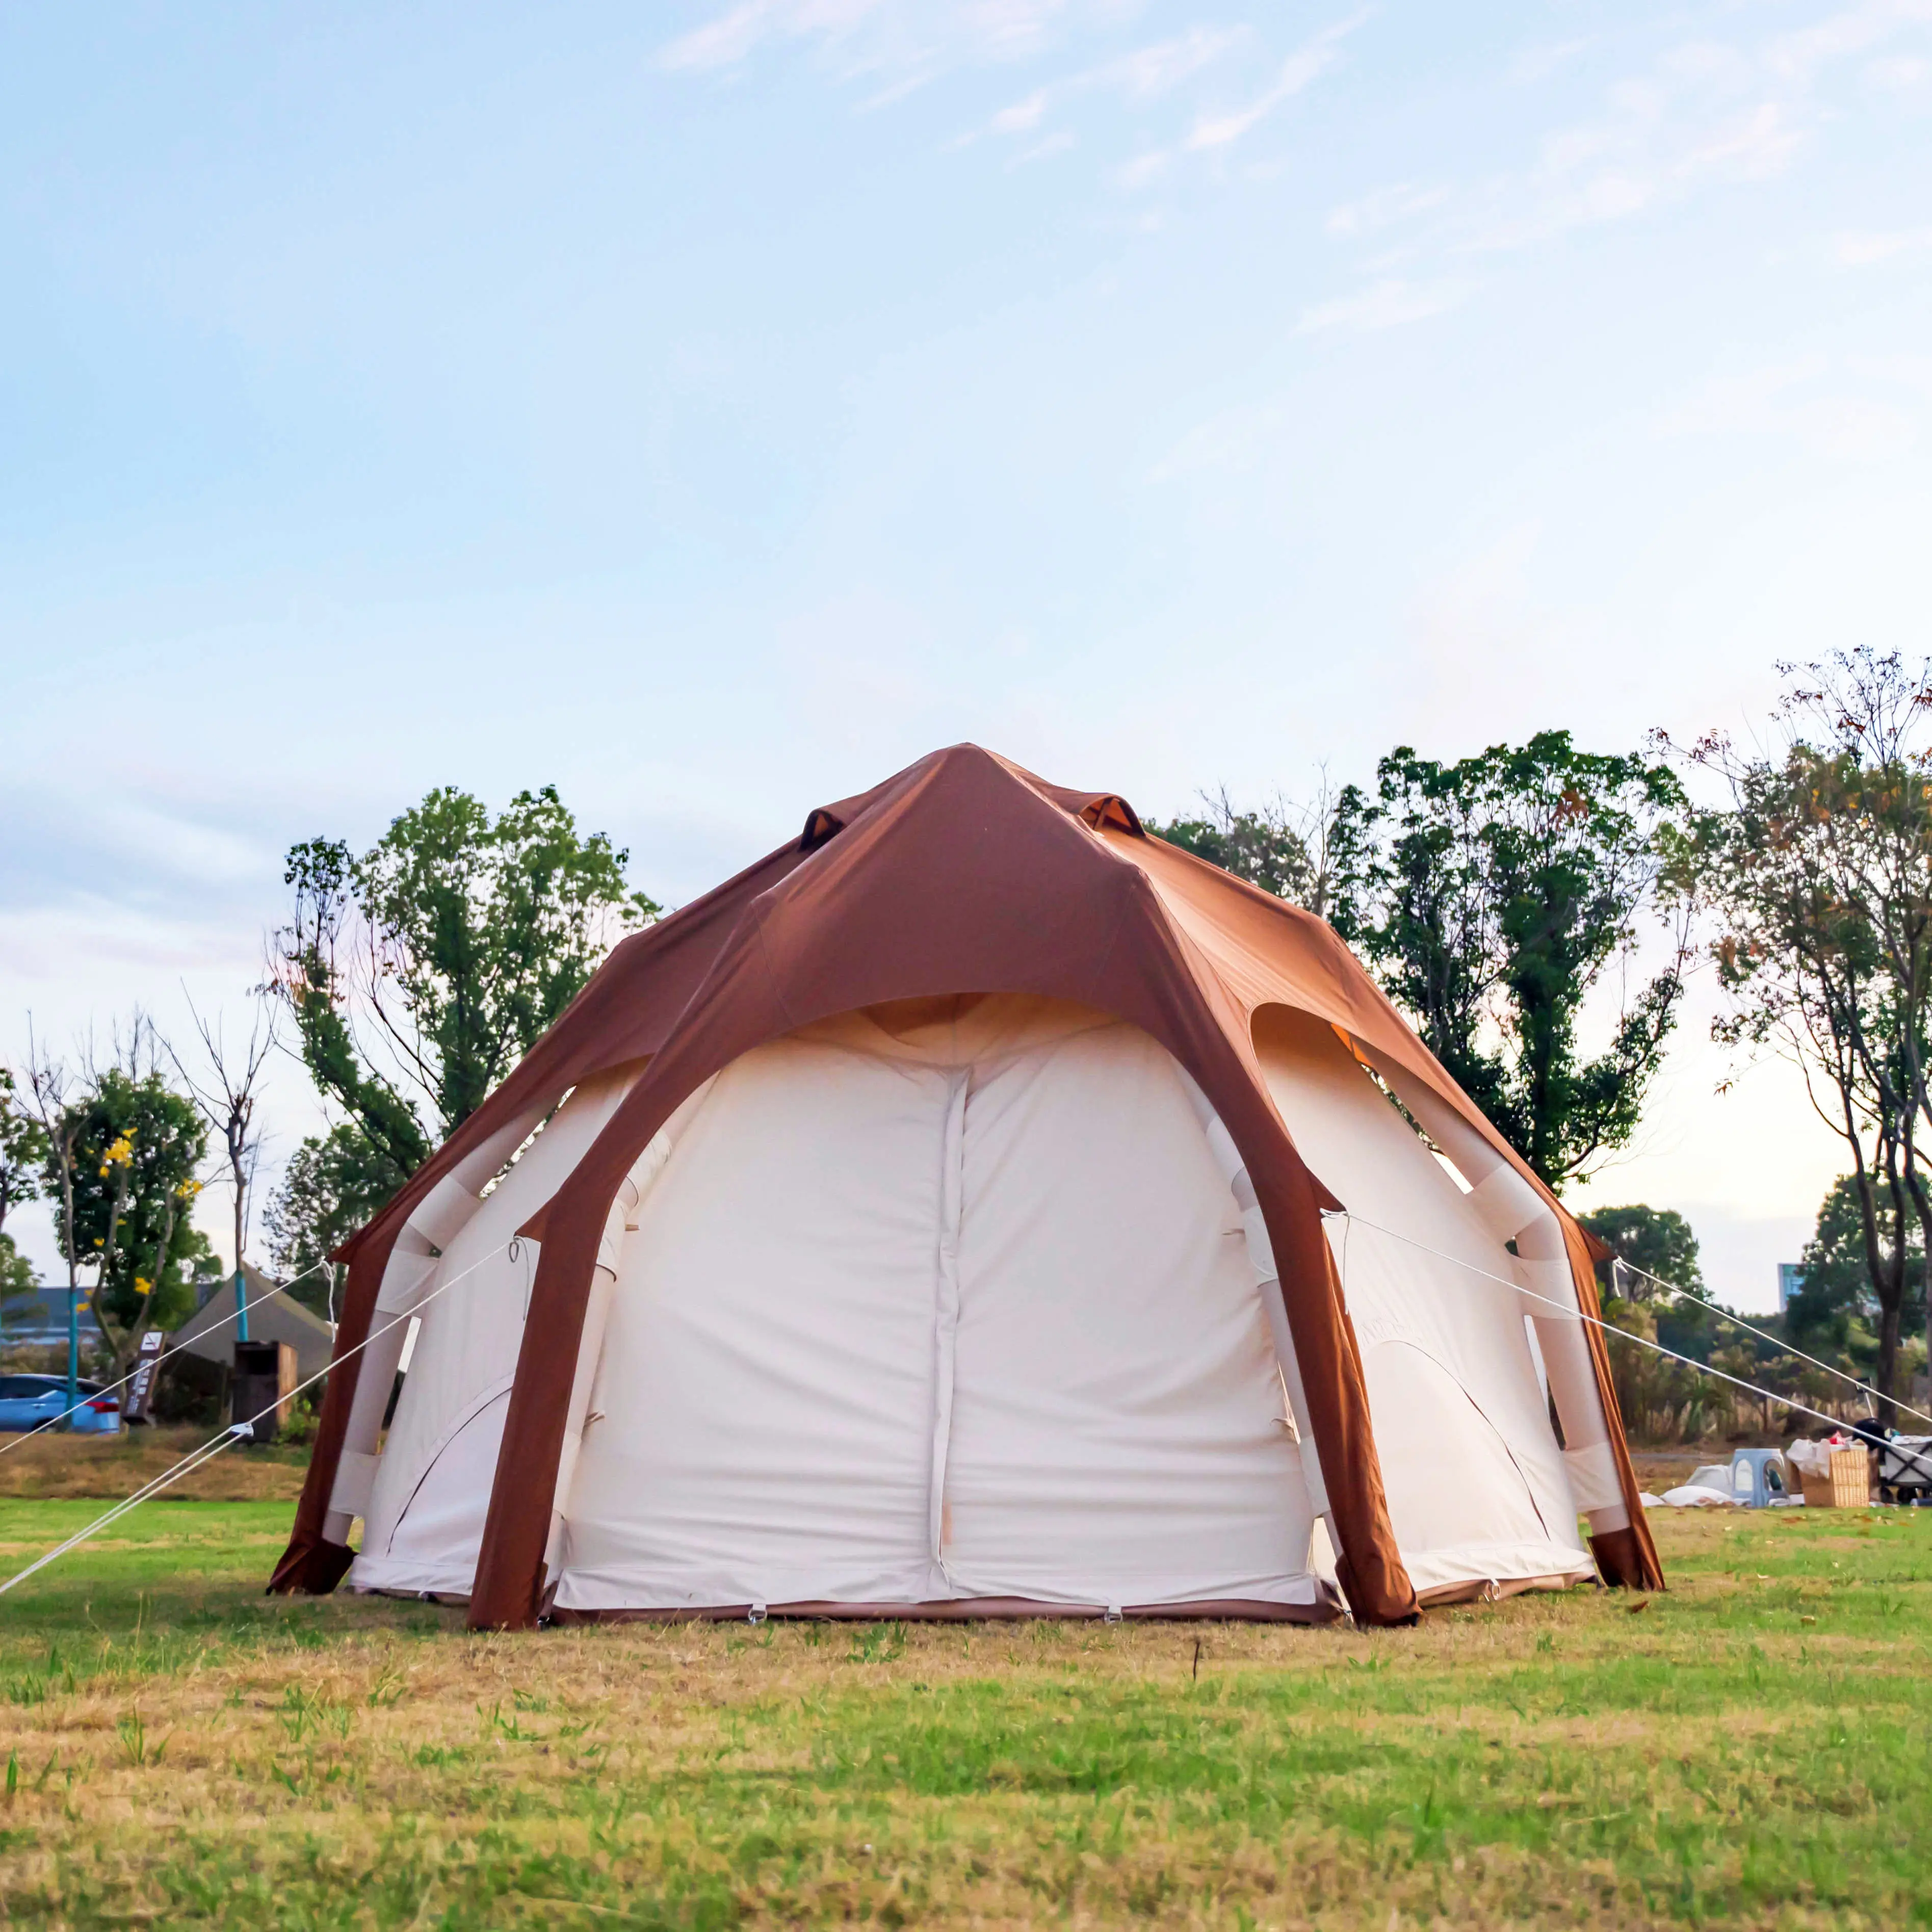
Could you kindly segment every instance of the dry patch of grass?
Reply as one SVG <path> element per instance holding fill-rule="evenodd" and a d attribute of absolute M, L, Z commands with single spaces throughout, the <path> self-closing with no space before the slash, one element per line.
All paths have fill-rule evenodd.
<path fill-rule="evenodd" d="M 50 1430 L 30 1436 L 0 1435 L 0 1498 L 121 1499 L 152 1480 L 209 1439 L 212 1430 L 146 1426 L 124 1430 L 111 1435 L 80 1435 Z M 292 1499 L 298 1496 L 307 1466 L 308 1450 L 272 1445 L 247 1445 L 229 1450 L 182 1480 L 170 1493 L 201 1501 L 240 1502 Z"/>
<path fill-rule="evenodd" d="M 1658 1526 L 1675 1587 L 1634 1617 L 1624 1596 L 1589 1592 L 1437 1612 L 1407 1632 L 1148 1625 L 625 1626 L 479 1638 L 433 1606 L 350 1598 L 287 1604 L 256 1594 L 288 1517 L 286 1505 L 160 1504 L 4 1601 L 0 1621 L 0 1921 L 46 1926 L 154 1922 L 308 1927 L 798 1924 L 1284 1926 L 1496 1925 L 1932 1925 L 1932 1513 L 1795 1520 L 1738 1514 L 1667 1519 Z M 0 1540 L 16 1549 L 65 1532 L 86 1508 L 0 1504 Z"/>

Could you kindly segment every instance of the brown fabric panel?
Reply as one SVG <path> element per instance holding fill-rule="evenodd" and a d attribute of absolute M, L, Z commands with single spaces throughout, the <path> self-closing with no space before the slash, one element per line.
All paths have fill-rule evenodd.
<path fill-rule="evenodd" d="M 1587 1540 L 1600 1579 L 1608 1587 L 1637 1589 L 1661 1589 L 1664 1586 L 1650 1541 L 1647 1525 L 1640 1511 L 1632 1528 L 1592 1533 Z"/>
<path fill-rule="evenodd" d="M 346 1571 L 348 1555 L 321 1535 L 362 1358 L 349 1354 L 366 1340 L 382 1275 L 406 1218 L 439 1179 L 524 1109 L 561 1095 L 584 1078 L 658 1050 L 734 930 L 746 904 L 800 862 L 796 847 L 787 845 L 662 921 L 621 941 L 563 1015 L 498 1088 L 407 1181 L 386 1208 L 337 1252 L 350 1269 L 333 1360 L 346 1366 L 331 1372 L 314 1450 L 290 1541 L 269 1582 L 271 1590 L 330 1592 Z"/>
<path fill-rule="evenodd" d="M 1275 1002 L 1312 1013 L 1337 1027 L 1374 1056 L 1384 1057 L 1415 1076 L 1481 1134 L 1553 1211 L 1564 1233 L 1581 1304 L 1588 1315 L 1600 1316 L 1592 1262 L 1600 1246 L 1459 1087 L 1329 927 L 1301 908 L 1295 908 L 1156 838 L 1114 838 L 1111 847 L 1149 874 L 1180 925 L 1212 958 L 1216 969 L 1252 1012 Z M 1662 1588 L 1662 1571 L 1643 1515 L 1600 1330 L 1585 1324 L 1621 1485 L 1634 1526 L 1646 1587 Z"/>
<path fill-rule="evenodd" d="M 269 1592 L 326 1594 L 333 1590 L 346 1570 L 352 1552 L 326 1539 L 322 1534 L 363 1358 L 362 1347 L 368 1337 L 381 1281 L 402 1224 L 397 1220 L 380 1235 L 358 1248 L 352 1257 L 316 1441 L 288 1545 L 268 1585 Z"/>
<path fill-rule="evenodd" d="M 482 1550 L 470 1622 L 479 1628 L 533 1623 L 566 1409 L 598 1236 L 619 1184 L 650 1139 L 702 1082 L 754 1046 L 817 1019 L 896 999 L 976 992 L 1024 992 L 1077 1000 L 1138 1024 L 1173 1054 L 1202 1086 L 1246 1162 L 1274 1244 L 1334 1512 L 1352 1608 L 1363 1622 L 1406 1622 L 1416 1606 L 1388 1520 L 1359 1358 L 1318 1214 L 1328 1199 L 1297 1155 L 1263 1087 L 1242 1014 L 1192 942 L 1176 935 L 1144 872 L 1118 862 L 1117 832 L 1102 838 L 1002 760 L 970 749 L 927 759 L 879 790 L 843 830 L 756 898 L 677 1029 L 550 1203 Z"/>
<path fill-rule="evenodd" d="M 851 797 L 817 807 L 808 815 L 800 845 L 805 852 L 812 850 L 887 798 L 896 788 L 939 762 L 969 756 L 987 760 L 1052 804 L 1096 828 L 1104 824 L 1144 837 L 1138 816 L 1126 800 L 1112 792 L 1092 792 L 1054 785 L 1024 767 L 967 742 L 928 754 L 894 777 Z"/>
<path fill-rule="evenodd" d="M 334 1543 L 318 1534 L 312 1538 L 302 1538 L 298 1531 L 273 1573 L 266 1594 L 330 1594 L 351 1568 L 356 1552 L 348 1546 Z"/>
<path fill-rule="evenodd" d="M 359 1245 L 400 1224 L 441 1178 L 500 1129 L 531 1106 L 553 1102 L 587 1077 L 658 1051 L 734 930 L 746 905 L 802 861 L 797 848 L 789 844 L 770 854 L 691 904 L 620 942 L 572 1004 L 506 1078 L 404 1185 L 385 1208 L 338 1251 L 338 1258 L 350 1258 Z"/>
<path fill-rule="evenodd" d="M 1310 1013 L 1340 1028 L 1372 1057 L 1382 1056 L 1415 1076 L 1465 1119 L 1550 1204 L 1562 1211 L 1555 1196 L 1435 1057 L 1338 936 L 1321 920 L 1154 836 L 1130 840 L 1115 835 L 1108 842 L 1120 855 L 1148 872 L 1180 928 L 1192 937 L 1250 1012 L 1274 1002 Z"/>
<path fill-rule="evenodd" d="M 986 1598 L 907 1604 L 807 1601 L 766 1606 L 768 1618 L 811 1621 L 896 1622 L 954 1622 L 1010 1620 L 1101 1620 L 1107 1614 L 1104 1605 L 1070 1606 L 1016 1598 Z M 1122 1607 L 1122 1620 L 1244 1622 L 1321 1626 L 1337 1621 L 1342 1613 L 1338 1602 L 1287 1605 L 1261 1600 L 1226 1599 Z M 604 1624 L 745 1622 L 756 1606 L 747 1604 L 604 1610 L 554 1610 L 547 1620 L 560 1627 L 583 1627 Z"/>
<path fill-rule="evenodd" d="M 1630 1528 L 1592 1538 L 1592 1547 L 1606 1584 L 1655 1590 L 1666 1588 L 1664 1576 L 1648 1523 L 1612 1382 L 1606 1340 L 1600 1327 L 1601 1313 L 1588 1236 L 1572 1216 L 1558 1208 L 1558 1220 L 1563 1228 L 1580 1306 L 1588 1318 L 1583 1326 L 1609 1433 L 1612 1455 L 1630 1522 Z M 1618 1570 L 1614 1576 L 1605 1562 L 1606 1552 Z M 1615 1546 L 1607 1553 L 1600 1547 L 1607 1543 Z"/>

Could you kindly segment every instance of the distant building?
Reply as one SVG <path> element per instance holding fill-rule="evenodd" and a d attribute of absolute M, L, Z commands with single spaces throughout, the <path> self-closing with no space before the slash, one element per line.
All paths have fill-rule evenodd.
<path fill-rule="evenodd" d="M 66 1342 L 68 1332 L 68 1291 L 64 1286 L 44 1285 L 10 1300 L 4 1311 L 4 1340 L 7 1345 L 38 1346 Z M 84 1285 L 80 1290 L 79 1322 L 82 1345 L 91 1346 L 100 1338 L 100 1330 L 92 1308 L 92 1289 Z"/>
<path fill-rule="evenodd" d="M 1778 1265 L 1778 1310 L 1781 1315 L 1787 1310 L 1791 1298 L 1802 1288 L 1804 1277 L 1802 1270 L 1796 1264 L 1781 1263 Z"/>

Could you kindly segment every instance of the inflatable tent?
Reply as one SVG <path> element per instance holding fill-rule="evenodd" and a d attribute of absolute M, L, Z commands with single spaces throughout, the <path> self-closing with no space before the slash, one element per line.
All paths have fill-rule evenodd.
<path fill-rule="evenodd" d="M 1324 923 L 1148 834 L 1122 798 L 1058 788 L 975 746 L 937 752 L 866 794 L 812 811 L 801 836 L 704 898 L 620 944 L 556 1025 L 345 1250 L 349 1282 L 316 1450 L 277 1589 L 359 1588 L 466 1600 L 476 1628 L 615 1616 L 1151 1615 L 1401 1622 L 1424 1604 L 1586 1582 L 1660 1585 L 1607 1372 L 1586 1236 L 1474 1108 Z"/>

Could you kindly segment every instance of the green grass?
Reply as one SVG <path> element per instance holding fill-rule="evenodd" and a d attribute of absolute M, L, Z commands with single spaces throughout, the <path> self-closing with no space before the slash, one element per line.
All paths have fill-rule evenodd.
<path fill-rule="evenodd" d="M 1481 1925 L 1932 1926 L 1932 1512 L 1672 1516 L 1658 1526 L 1674 1588 L 1633 1616 L 1626 1597 L 1594 1592 L 1434 1612 L 1410 1632 L 1146 1625 L 640 1627 L 476 1638 L 434 1606 L 339 1598 L 287 1603 L 258 1594 L 289 1516 L 286 1503 L 158 1503 L 0 1604 L 0 1922 L 82 1926 L 144 1922 L 292 1926 L 890 1924 Z M 0 1531 L 8 1572 L 99 1506 L 4 1502 Z"/>

